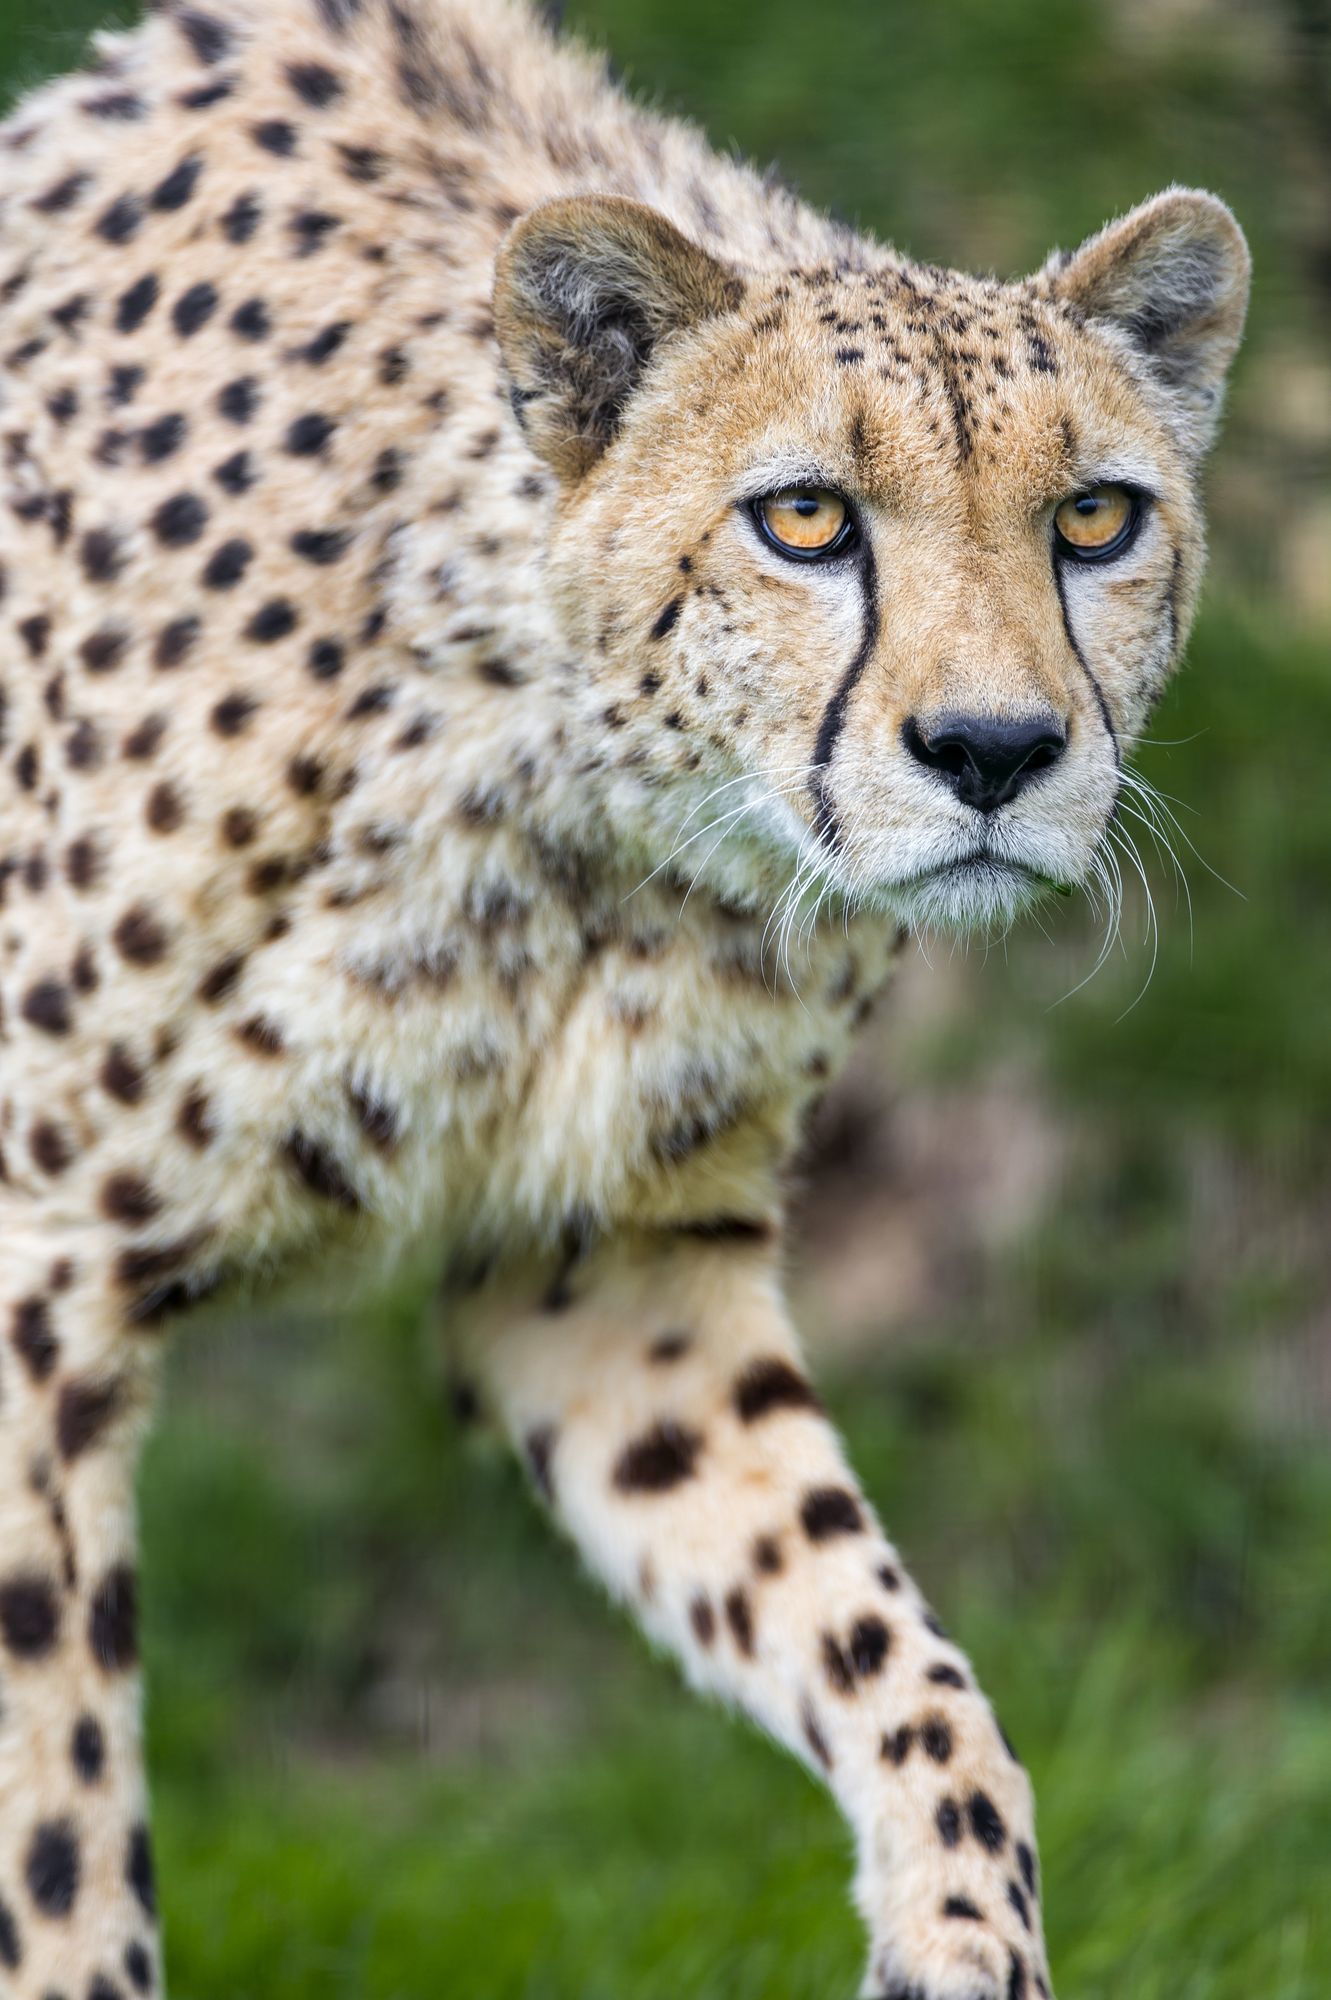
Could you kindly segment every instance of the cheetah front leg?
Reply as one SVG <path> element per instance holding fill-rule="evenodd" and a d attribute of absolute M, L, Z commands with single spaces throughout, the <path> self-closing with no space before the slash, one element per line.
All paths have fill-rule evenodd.
<path fill-rule="evenodd" d="M 42 1246 L 25 1255 L 12 1240 L 0 1258 L 0 1782 L 0 1993 L 7 2000 L 121 2000 L 162 1991 L 141 1746 L 133 1475 L 157 1366 L 154 1335 L 128 1336 L 93 1284 L 84 1284 L 78 1260 Z"/>
<path fill-rule="evenodd" d="M 536 1276 L 517 1299 L 506 1284 L 467 1307 L 461 1350 L 525 1457 L 537 1486 L 597 1573 L 682 1660 L 692 1682 L 734 1700 L 827 1781 L 855 1830 L 859 1855 L 856 1895 L 872 1940 L 865 1994 L 903 2000 L 1048 2000 L 1029 1783 L 959 1652 L 942 1634 L 849 1473 L 841 1445 L 805 1375 L 769 1242 L 675 1236 L 614 1243 L 596 1252 L 542 1293 Z"/>

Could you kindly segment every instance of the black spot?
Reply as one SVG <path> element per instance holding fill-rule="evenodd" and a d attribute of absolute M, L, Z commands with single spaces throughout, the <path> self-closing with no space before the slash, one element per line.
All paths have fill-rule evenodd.
<path fill-rule="evenodd" d="M 858 1534 L 864 1531 L 863 1515 L 855 1496 L 845 1488 L 816 1488 L 807 1493 L 801 1505 L 800 1516 L 805 1532 L 810 1540 L 817 1543 L 845 1534 Z"/>
<path fill-rule="evenodd" d="M 882 1760 L 899 1767 L 905 1762 L 914 1739 L 914 1733 L 910 1726 L 904 1724 L 894 1732 L 884 1734 L 881 1741 L 880 1754 Z"/>
<path fill-rule="evenodd" d="M 143 202 L 138 196 L 124 195 L 115 200 L 102 214 L 95 225 L 95 232 L 108 242 L 119 244 L 129 241 L 138 231 L 143 221 Z"/>
<path fill-rule="evenodd" d="M 351 1088 L 348 1094 L 353 1111 L 362 1130 L 373 1145 L 383 1152 L 391 1151 L 398 1138 L 398 1117 L 392 1106 L 364 1089 Z"/>
<path fill-rule="evenodd" d="M 225 384 L 218 394 L 217 405 L 220 414 L 228 421 L 238 425 L 248 422 L 254 415 L 260 401 L 259 384 L 254 376 L 244 376 Z"/>
<path fill-rule="evenodd" d="M 197 155 L 191 155 L 181 160 L 152 192 L 149 198 L 150 206 L 158 211 L 172 211 L 180 208 L 189 200 L 197 184 L 202 167 L 202 159 Z"/>
<path fill-rule="evenodd" d="M 77 171 L 64 177 L 39 196 L 33 198 L 31 205 L 35 211 L 45 214 L 62 213 L 74 206 L 91 185 L 91 176 L 83 172 Z"/>
<path fill-rule="evenodd" d="M 344 669 L 344 653 L 341 644 L 334 638 L 322 638 L 312 643 L 307 656 L 307 668 L 315 680 L 330 680 L 338 677 Z"/>
<path fill-rule="evenodd" d="M 392 685 L 374 684 L 360 692 L 346 709 L 347 719 L 356 720 L 372 714 L 381 713 L 390 707 L 396 694 L 396 688 Z"/>
<path fill-rule="evenodd" d="M 869 1677 L 877 1674 L 881 1669 L 889 1651 L 891 1640 L 889 1629 L 881 1619 L 873 1614 L 858 1620 L 851 1629 L 849 1640 L 849 1654 L 856 1673 L 862 1677 Z"/>
<path fill-rule="evenodd" d="M 783 1567 L 783 1559 L 779 1543 L 775 1537 L 768 1535 L 761 1535 L 755 1539 L 752 1549 L 752 1560 L 755 1571 L 762 1575 L 775 1575 L 780 1573 Z"/>
<path fill-rule="evenodd" d="M 221 544 L 213 551 L 203 569 L 200 580 L 206 589 L 226 589 L 232 587 L 241 580 L 254 554 L 253 546 L 243 538 L 234 537 Z"/>
<path fill-rule="evenodd" d="M 67 332 L 73 334 L 90 311 L 90 302 L 86 293 L 79 293 L 73 295 L 52 310 L 52 318 Z"/>
<path fill-rule="evenodd" d="M 262 217 L 262 203 L 255 191 L 245 191 L 236 196 L 221 219 L 222 229 L 229 242 L 235 245 L 241 245 L 249 241 L 256 232 Z"/>
<path fill-rule="evenodd" d="M 256 643 L 269 644 L 278 641 L 294 630 L 298 621 L 298 613 L 287 599 L 273 599 L 261 606 L 253 615 L 244 630 L 244 638 Z"/>
<path fill-rule="evenodd" d="M 167 499 L 158 507 L 151 518 L 151 527 L 158 540 L 166 547 L 182 547 L 196 542 L 205 530 L 209 513 L 204 503 L 194 493 L 182 492 Z"/>
<path fill-rule="evenodd" d="M 172 320 L 178 334 L 183 338 L 191 337 L 209 320 L 216 309 L 219 296 L 214 285 L 206 281 L 201 281 L 189 287 L 176 302 L 172 309 Z"/>
<path fill-rule="evenodd" d="M 212 65 L 223 59 L 231 48 L 232 40 L 230 30 L 214 16 L 197 9 L 183 9 L 175 15 L 176 23 L 198 59 L 206 65 Z"/>
<path fill-rule="evenodd" d="M 285 73 L 291 88 L 300 99 L 313 108 L 322 110 L 342 96 L 343 86 L 336 74 L 324 65 L 314 62 L 287 64 Z"/>
<path fill-rule="evenodd" d="M 930 1716 L 920 1727 L 920 1742 L 926 1753 L 933 1761 L 941 1765 L 949 1761 L 953 1752 L 953 1736 L 950 1726 L 941 1716 Z"/>
<path fill-rule="evenodd" d="M 136 1574 L 127 1563 L 117 1563 L 108 1570 L 94 1591 L 89 1611 L 88 1636 L 91 1652 L 96 1663 L 107 1672 L 124 1671 L 136 1662 L 138 1655 L 138 1607 Z"/>
<path fill-rule="evenodd" d="M 290 545 L 295 555 L 316 565 L 326 566 L 336 562 L 345 552 L 351 538 L 349 530 L 328 528 L 317 530 L 300 530 L 291 537 Z"/>
<path fill-rule="evenodd" d="M 78 1457 L 96 1441 L 117 1410 L 120 1399 L 119 1385 L 115 1381 L 101 1382 L 75 1378 L 62 1383 L 57 1406 L 56 1435 L 61 1456 L 68 1462 Z"/>
<path fill-rule="evenodd" d="M 69 989 L 62 981 L 49 978 L 34 983 L 24 995 L 20 1010 L 23 1017 L 31 1025 L 52 1036 L 63 1036 L 69 1032 L 72 1024 Z"/>
<path fill-rule="evenodd" d="M 140 1823 L 132 1829 L 127 1848 L 125 1871 L 125 1880 L 137 1897 L 146 1914 L 151 1918 L 156 1916 L 155 1878 L 149 1837 L 146 1827 Z"/>
<path fill-rule="evenodd" d="M 748 1365 L 735 1384 L 733 1403 L 742 1422 L 751 1423 L 775 1410 L 792 1408 L 818 1410 L 822 1407 L 810 1383 L 795 1367 L 781 1357 L 760 1358 Z"/>
<path fill-rule="evenodd" d="M 548 1505 L 554 1505 L 554 1492 L 552 1470 L 553 1455 L 557 1434 L 555 1425 L 543 1424 L 530 1429 L 524 1438 L 523 1449 L 533 1482 Z"/>
<path fill-rule="evenodd" d="M 324 449 L 335 427 L 332 419 L 320 412 L 311 412 L 302 415 L 293 421 L 286 432 L 285 449 L 293 455 L 304 456 L 317 454 Z"/>
<path fill-rule="evenodd" d="M 86 2000 L 125 2000 L 121 1990 L 113 1981 L 100 1972 L 93 1975 L 87 1990 Z M 55 1996 L 55 2000 L 60 2000 L 60 1996 Z"/>
<path fill-rule="evenodd" d="M 697 1457 L 702 1445 L 702 1436 L 670 1419 L 663 1419 L 624 1448 L 615 1464 L 613 1484 L 620 1492 L 657 1493 L 671 1489 L 695 1475 Z"/>
<path fill-rule="evenodd" d="M 331 323 L 316 334 L 303 346 L 293 350 L 292 358 L 312 365 L 321 365 L 341 348 L 351 328 L 351 322 L 344 320 Z"/>
<path fill-rule="evenodd" d="M 850 1694 L 854 1687 L 854 1672 L 848 1657 L 838 1641 L 833 1635 L 826 1633 L 822 1636 L 821 1647 L 824 1670 L 829 1683 L 839 1694 Z"/>
<path fill-rule="evenodd" d="M 31 1661 L 42 1658 L 53 1649 L 58 1636 L 59 1616 L 56 1598 L 50 1582 L 35 1572 L 14 1574 L 0 1582 L 0 1635 L 14 1658 Z"/>
<path fill-rule="evenodd" d="M 25 1859 L 25 1881 L 36 1907 L 48 1918 L 66 1917 L 74 1906 L 80 1882 L 80 1856 L 72 1824 L 68 1819 L 39 1823 L 32 1836 Z"/>
<path fill-rule="evenodd" d="M 124 567 L 125 557 L 120 541 L 108 528 L 91 530 L 82 537 L 79 553 L 80 564 L 89 580 L 96 583 L 108 582 L 114 579 Z"/>
<path fill-rule="evenodd" d="M 367 146 L 339 143 L 337 149 L 343 164 L 343 169 L 349 178 L 361 183 L 370 183 L 382 175 L 385 165 L 384 155 Z"/>
<path fill-rule="evenodd" d="M 1020 1872 L 1027 1891 L 1032 1897 L 1037 1894 L 1037 1875 L 1035 1857 L 1032 1849 L 1025 1841 L 1017 1843 L 1016 1852 Z"/>
<path fill-rule="evenodd" d="M 815 1712 L 806 1699 L 801 1706 L 801 1725 L 806 1742 L 819 1764 L 826 1770 L 832 1769 L 832 1755 Z"/>
<path fill-rule="evenodd" d="M 229 738 L 241 734 L 257 710 L 259 703 L 254 697 L 242 691 L 234 691 L 221 699 L 213 707 L 210 717 L 211 726 L 219 735 Z"/>
<path fill-rule="evenodd" d="M 649 1346 L 648 1359 L 655 1365 L 670 1365 L 683 1357 L 689 1350 L 692 1344 L 691 1336 L 681 1331 L 671 1331 L 657 1337 Z"/>
<path fill-rule="evenodd" d="M 285 120 L 272 119 L 255 124 L 251 129 L 253 139 L 261 148 L 279 157 L 290 157 L 296 149 L 297 135 L 295 128 Z"/>
<path fill-rule="evenodd" d="M 735 1587 L 726 1594 L 724 1606 L 727 1621 L 739 1652 L 746 1658 L 754 1657 L 754 1632 L 751 1606 L 746 1592 L 740 1587 Z"/>
<path fill-rule="evenodd" d="M 154 273 L 148 273 L 138 279 L 122 293 L 117 303 L 114 322 L 118 332 L 127 333 L 134 331 L 142 324 L 156 303 L 160 294 L 160 281 Z"/>
<path fill-rule="evenodd" d="M 885 1564 L 879 1566 L 877 1573 L 878 1579 L 885 1589 L 893 1593 L 899 1592 L 900 1586 L 900 1573 L 891 1565 Z"/>
<path fill-rule="evenodd" d="M 112 939 L 120 953 L 130 963 L 144 966 L 159 963 L 166 950 L 166 935 L 160 923 L 145 905 L 139 904 L 127 911 L 113 928 Z"/>
<path fill-rule="evenodd" d="M 197 640 L 202 625 L 196 615 L 188 615 L 171 622 L 161 630 L 154 643 L 153 657 L 155 666 L 161 670 L 170 670 L 182 662 Z"/>
<path fill-rule="evenodd" d="M 192 110 L 205 109 L 228 98 L 234 91 L 235 85 L 232 79 L 222 78 L 213 82 L 198 86 L 181 94 L 176 101 L 184 108 Z"/>
<path fill-rule="evenodd" d="M 714 1609 L 705 1594 L 698 1593 L 690 1602 L 689 1611 L 690 1624 L 699 1643 L 708 1648 L 714 1640 L 716 1625 Z"/>
<path fill-rule="evenodd" d="M 47 1120 L 39 1120 L 33 1125 L 29 1138 L 30 1150 L 35 1164 L 48 1175 L 58 1175 L 68 1167 L 74 1155 L 69 1137 L 64 1127 Z"/>
<path fill-rule="evenodd" d="M 127 1976 L 135 1990 L 140 1993 L 149 1993 L 152 1985 L 152 1972 L 150 1956 L 144 1946 L 135 1939 L 126 1946 L 122 1960 Z"/>
<path fill-rule="evenodd" d="M 1004 1822 L 990 1798 L 982 1791 L 976 1790 L 968 1800 L 968 1814 L 972 1830 L 976 1837 L 989 1852 L 996 1853 L 1002 1850 L 1007 1838 Z"/>
<path fill-rule="evenodd" d="M 242 495 L 257 481 L 258 475 L 249 450 L 240 450 L 214 468 L 213 477 L 223 490 L 234 496 Z"/>
<path fill-rule="evenodd" d="M 1026 1975 L 1025 1968 L 1015 1952 L 1009 1952 L 1010 1969 L 1007 1990 L 1007 2000 L 1023 2000 L 1026 1993 Z"/>
<path fill-rule="evenodd" d="M 935 1821 L 939 1836 L 946 1848 L 955 1848 L 962 1838 L 962 1822 L 960 1809 L 952 1798 L 945 1797 L 936 1808 Z"/>
<path fill-rule="evenodd" d="M 62 426 L 70 422 L 77 413 L 78 407 L 78 398 L 76 392 L 68 385 L 54 392 L 48 399 L 46 407 L 54 422 Z"/>
<path fill-rule="evenodd" d="M 109 372 L 106 394 L 109 402 L 114 406 L 123 406 L 132 402 L 143 382 L 146 372 L 140 364 L 116 364 Z M 119 450 L 119 440 L 125 435 L 121 431 L 113 430 L 106 433 L 107 437 L 116 441 L 115 452 Z"/>
<path fill-rule="evenodd" d="M 296 240 L 298 256 L 309 256 L 316 253 L 331 232 L 341 225 L 341 217 L 323 210 L 302 210 L 291 217 L 289 226 Z"/>
<path fill-rule="evenodd" d="M 967 1686 L 965 1676 L 959 1669 L 947 1663 L 936 1663 L 927 1669 L 925 1678 L 932 1684 L 948 1686 L 958 1689 L 963 1689 Z"/>
<path fill-rule="evenodd" d="M 1029 1908 L 1025 1894 L 1016 1882 L 1008 1881 L 1006 1889 L 1007 1897 L 1010 1905 L 1016 1913 L 1024 1928 L 1030 1933 L 1032 1926 Z"/>
<path fill-rule="evenodd" d="M 105 94 L 82 101 L 79 108 L 84 115 L 112 122 L 134 122 L 146 115 L 147 107 L 143 98 L 130 91 L 106 92 Z"/>
<path fill-rule="evenodd" d="M 187 426 L 184 414 L 172 411 L 152 421 L 139 432 L 139 446 L 145 462 L 156 463 L 173 454 L 183 442 Z"/>
<path fill-rule="evenodd" d="M 362 1205 L 360 1196 L 338 1160 L 323 1142 L 298 1129 L 289 1135 L 282 1149 L 284 1159 L 311 1193 L 350 1212 L 358 1211 Z"/>
<path fill-rule="evenodd" d="M 683 598 L 677 597 L 668 602 L 657 617 L 651 629 L 652 640 L 659 640 L 668 634 L 676 624 L 682 608 Z"/>
<path fill-rule="evenodd" d="M 49 642 L 51 627 L 51 620 L 48 614 L 35 614 L 20 621 L 18 629 L 26 649 L 32 658 L 39 659 L 44 656 Z"/>
<path fill-rule="evenodd" d="M 0 1896 L 0 1965 L 9 1970 L 18 1970 L 22 1956 L 17 1925 L 12 1912 L 4 1899 Z"/>
<path fill-rule="evenodd" d="M 271 330 L 271 317 L 267 306 L 263 299 L 253 296 L 236 309 L 229 322 L 232 331 L 239 337 L 252 342 L 257 342 L 266 338 Z"/>
<path fill-rule="evenodd" d="M 168 726 L 168 718 L 158 710 L 146 716 L 123 740 L 122 753 L 126 758 L 144 761 L 151 758 L 162 741 Z"/>
<path fill-rule="evenodd" d="M 33 1380 L 38 1382 L 47 1381 L 55 1365 L 59 1350 L 59 1345 L 51 1325 L 50 1310 L 47 1300 L 40 1296 L 32 1296 L 19 1302 L 13 1309 L 11 1333 L 12 1344 Z"/>
<path fill-rule="evenodd" d="M 983 1921 L 982 1912 L 968 1897 L 955 1895 L 948 1897 L 943 1904 L 941 1913 L 944 1918 Z"/>

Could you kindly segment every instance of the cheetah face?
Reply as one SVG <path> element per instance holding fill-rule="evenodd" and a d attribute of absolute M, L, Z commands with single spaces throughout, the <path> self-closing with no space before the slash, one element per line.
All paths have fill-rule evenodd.
<path fill-rule="evenodd" d="M 727 270 L 648 208 L 604 198 L 551 204 L 519 223 L 500 262 L 496 314 L 519 420 L 562 484 L 547 573 L 578 660 L 579 728 L 652 793 L 722 835 L 707 866 L 721 884 L 750 857 L 916 925 L 1001 923 L 1042 890 L 1086 881 L 1117 805 L 1121 765 L 1176 659 L 1193 609 L 1203 554 L 1197 474 L 1243 319 L 1249 263 L 1238 225 L 1212 196 L 1174 191 L 1148 204 L 1020 286 L 894 263 L 865 248 L 863 265 L 758 275 Z"/>

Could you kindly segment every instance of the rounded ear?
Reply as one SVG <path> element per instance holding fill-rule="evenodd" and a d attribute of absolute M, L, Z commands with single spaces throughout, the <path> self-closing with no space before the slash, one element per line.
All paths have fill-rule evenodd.
<path fill-rule="evenodd" d="M 1111 324 L 1126 336 L 1180 403 L 1189 433 L 1199 451 L 1209 443 L 1219 411 L 1225 377 L 1242 335 L 1249 289 L 1250 259 L 1245 237 L 1229 208 L 1214 195 L 1201 191 L 1173 187 L 1109 225 L 1073 253 L 1056 253 L 1040 275 L 1051 294 L 1078 307 L 1091 320 Z"/>
<path fill-rule="evenodd" d="M 496 333 L 510 380 L 512 405 L 532 448 L 566 480 L 579 478 L 615 436 L 624 408 L 660 344 L 671 336 L 739 305 L 743 282 L 654 209 L 627 199 L 605 195 L 554 200 L 533 210 L 515 224 L 499 255 L 494 295 Z"/>

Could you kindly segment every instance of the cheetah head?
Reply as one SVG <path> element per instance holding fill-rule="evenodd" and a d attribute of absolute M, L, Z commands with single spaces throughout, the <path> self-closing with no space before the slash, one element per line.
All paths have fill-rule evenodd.
<path fill-rule="evenodd" d="M 518 420 L 560 483 L 546 575 L 577 666 L 573 698 L 602 768 L 619 769 L 658 845 L 693 818 L 676 865 L 687 878 L 703 864 L 724 888 L 756 866 L 814 883 L 913 925 L 1003 923 L 1043 888 L 1075 886 L 1093 875 L 1119 799 L 1123 764 L 1186 638 L 1204 559 L 1198 478 L 1245 313 L 1249 263 L 1243 236 L 1226 206 L 1205 193 L 1171 190 L 1015 285 L 904 263 L 861 243 L 835 265 L 764 272 L 726 266 L 650 208 L 611 196 L 556 201 L 520 220 L 500 254 L 495 314 Z"/>

